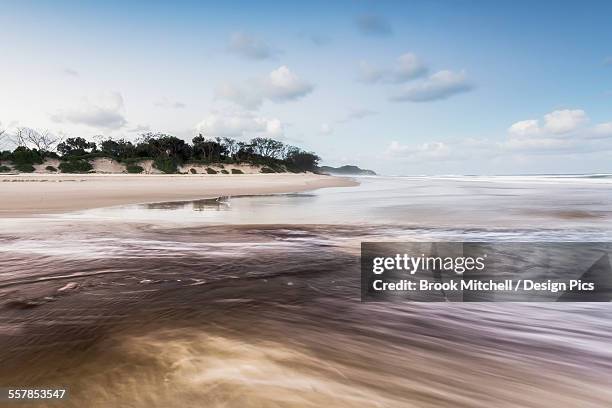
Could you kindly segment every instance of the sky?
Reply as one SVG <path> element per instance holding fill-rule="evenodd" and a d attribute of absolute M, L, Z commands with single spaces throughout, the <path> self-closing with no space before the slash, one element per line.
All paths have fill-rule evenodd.
<path fill-rule="evenodd" d="M 212 137 L 271 137 L 318 153 L 326 165 L 353 164 L 388 175 L 465 174 L 612 173 L 612 2 L 606 1 L 371 1 L 235 1 L 219 2 L 25 1 L 0 0 L 0 125 L 9 135 L 24 126 L 64 137 L 108 137 L 135 140 L 145 131 L 169 133 L 188 140 L 199 133 Z"/>

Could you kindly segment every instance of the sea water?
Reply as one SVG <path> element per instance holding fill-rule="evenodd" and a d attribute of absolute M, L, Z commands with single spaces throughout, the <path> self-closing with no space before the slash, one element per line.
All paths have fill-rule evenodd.
<path fill-rule="evenodd" d="M 197 201 L 131 205 L 30 218 L 0 220 L 0 384 L 63 385 L 70 389 L 69 406 L 126 406 L 145 407 L 191 406 L 282 407 L 335 406 L 346 407 L 533 406 L 610 406 L 612 397 L 608 379 L 612 377 L 612 321 L 609 304 L 510 304 L 428 304 L 424 303 L 366 304 L 359 302 L 359 244 L 367 240 L 430 241 L 611 241 L 612 179 L 602 175 L 584 176 L 456 177 L 362 177 L 358 187 L 322 189 L 306 193 L 235 197 L 205 197 Z"/>

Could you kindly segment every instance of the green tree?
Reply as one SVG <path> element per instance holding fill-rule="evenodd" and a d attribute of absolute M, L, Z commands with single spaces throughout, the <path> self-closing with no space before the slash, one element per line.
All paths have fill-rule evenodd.
<path fill-rule="evenodd" d="M 208 162 L 218 162 L 227 157 L 227 147 L 222 142 L 221 138 L 211 139 L 207 139 L 201 134 L 200 134 L 192 139 L 193 147 L 193 154 L 194 158 L 207 161 Z"/>
<path fill-rule="evenodd" d="M 150 157 L 155 159 L 160 158 L 169 158 L 181 163 L 192 158 L 192 147 L 183 140 L 174 136 L 162 133 L 147 133 L 142 135 L 142 138 L 136 147 L 138 155 L 142 157 Z"/>
<path fill-rule="evenodd" d="M 275 139 L 257 137 L 251 140 L 250 145 L 252 146 L 254 153 L 266 158 L 278 158 L 282 157 L 285 150 L 285 146 L 282 142 L 274 140 Z"/>
<path fill-rule="evenodd" d="M 80 136 L 75 138 L 69 138 L 62 142 L 57 145 L 58 152 L 64 156 L 80 156 L 96 151 L 96 146 L 95 142 L 90 142 Z"/>
<path fill-rule="evenodd" d="M 318 166 L 318 162 L 320 161 L 320 157 L 312 152 L 307 152 L 300 149 L 296 147 L 289 147 L 286 154 L 285 159 L 287 166 L 291 169 L 299 171 L 315 171 Z"/>
<path fill-rule="evenodd" d="M 134 145 L 129 141 L 122 139 L 116 141 L 111 139 L 108 139 L 100 142 L 100 151 L 105 155 L 109 157 L 113 158 L 117 160 L 121 160 L 131 158 L 135 156 L 136 150 Z"/>

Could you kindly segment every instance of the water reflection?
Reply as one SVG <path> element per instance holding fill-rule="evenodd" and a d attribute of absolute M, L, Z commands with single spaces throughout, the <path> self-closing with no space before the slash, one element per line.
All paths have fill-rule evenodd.
<path fill-rule="evenodd" d="M 124 221 L 128 219 L 154 222 L 244 224 L 335 224 L 400 225 L 408 227 L 451 228 L 550 228 L 595 229 L 612 232 L 612 178 L 503 177 L 422 178 L 383 177 L 379 178 L 360 178 L 360 186 L 348 188 L 327 188 L 308 193 L 214 198 L 192 202 L 180 202 L 105 208 L 64 215 L 63 218 L 84 219 L 99 218 Z"/>
<path fill-rule="evenodd" d="M 204 199 L 188 201 L 173 201 L 169 202 L 149 203 L 140 205 L 137 207 L 149 210 L 177 210 L 184 209 L 196 211 L 226 211 L 230 209 L 230 196 L 220 196 L 220 197 L 209 199 Z"/>

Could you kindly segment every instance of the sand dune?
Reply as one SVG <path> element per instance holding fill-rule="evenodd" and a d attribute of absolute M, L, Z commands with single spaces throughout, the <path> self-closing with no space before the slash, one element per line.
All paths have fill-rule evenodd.
<path fill-rule="evenodd" d="M 0 175 L 0 217 L 22 216 L 69 211 L 125 204 L 131 204 L 160 201 L 185 200 L 214 197 L 224 195 L 240 195 L 297 192 L 326 187 L 336 187 L 357 185 L 355 181 L 347 178 L 310 174 L 255 174 L 233 175 L 166 175 L 94 174 L 79 175 L 57 174 Z"/>

